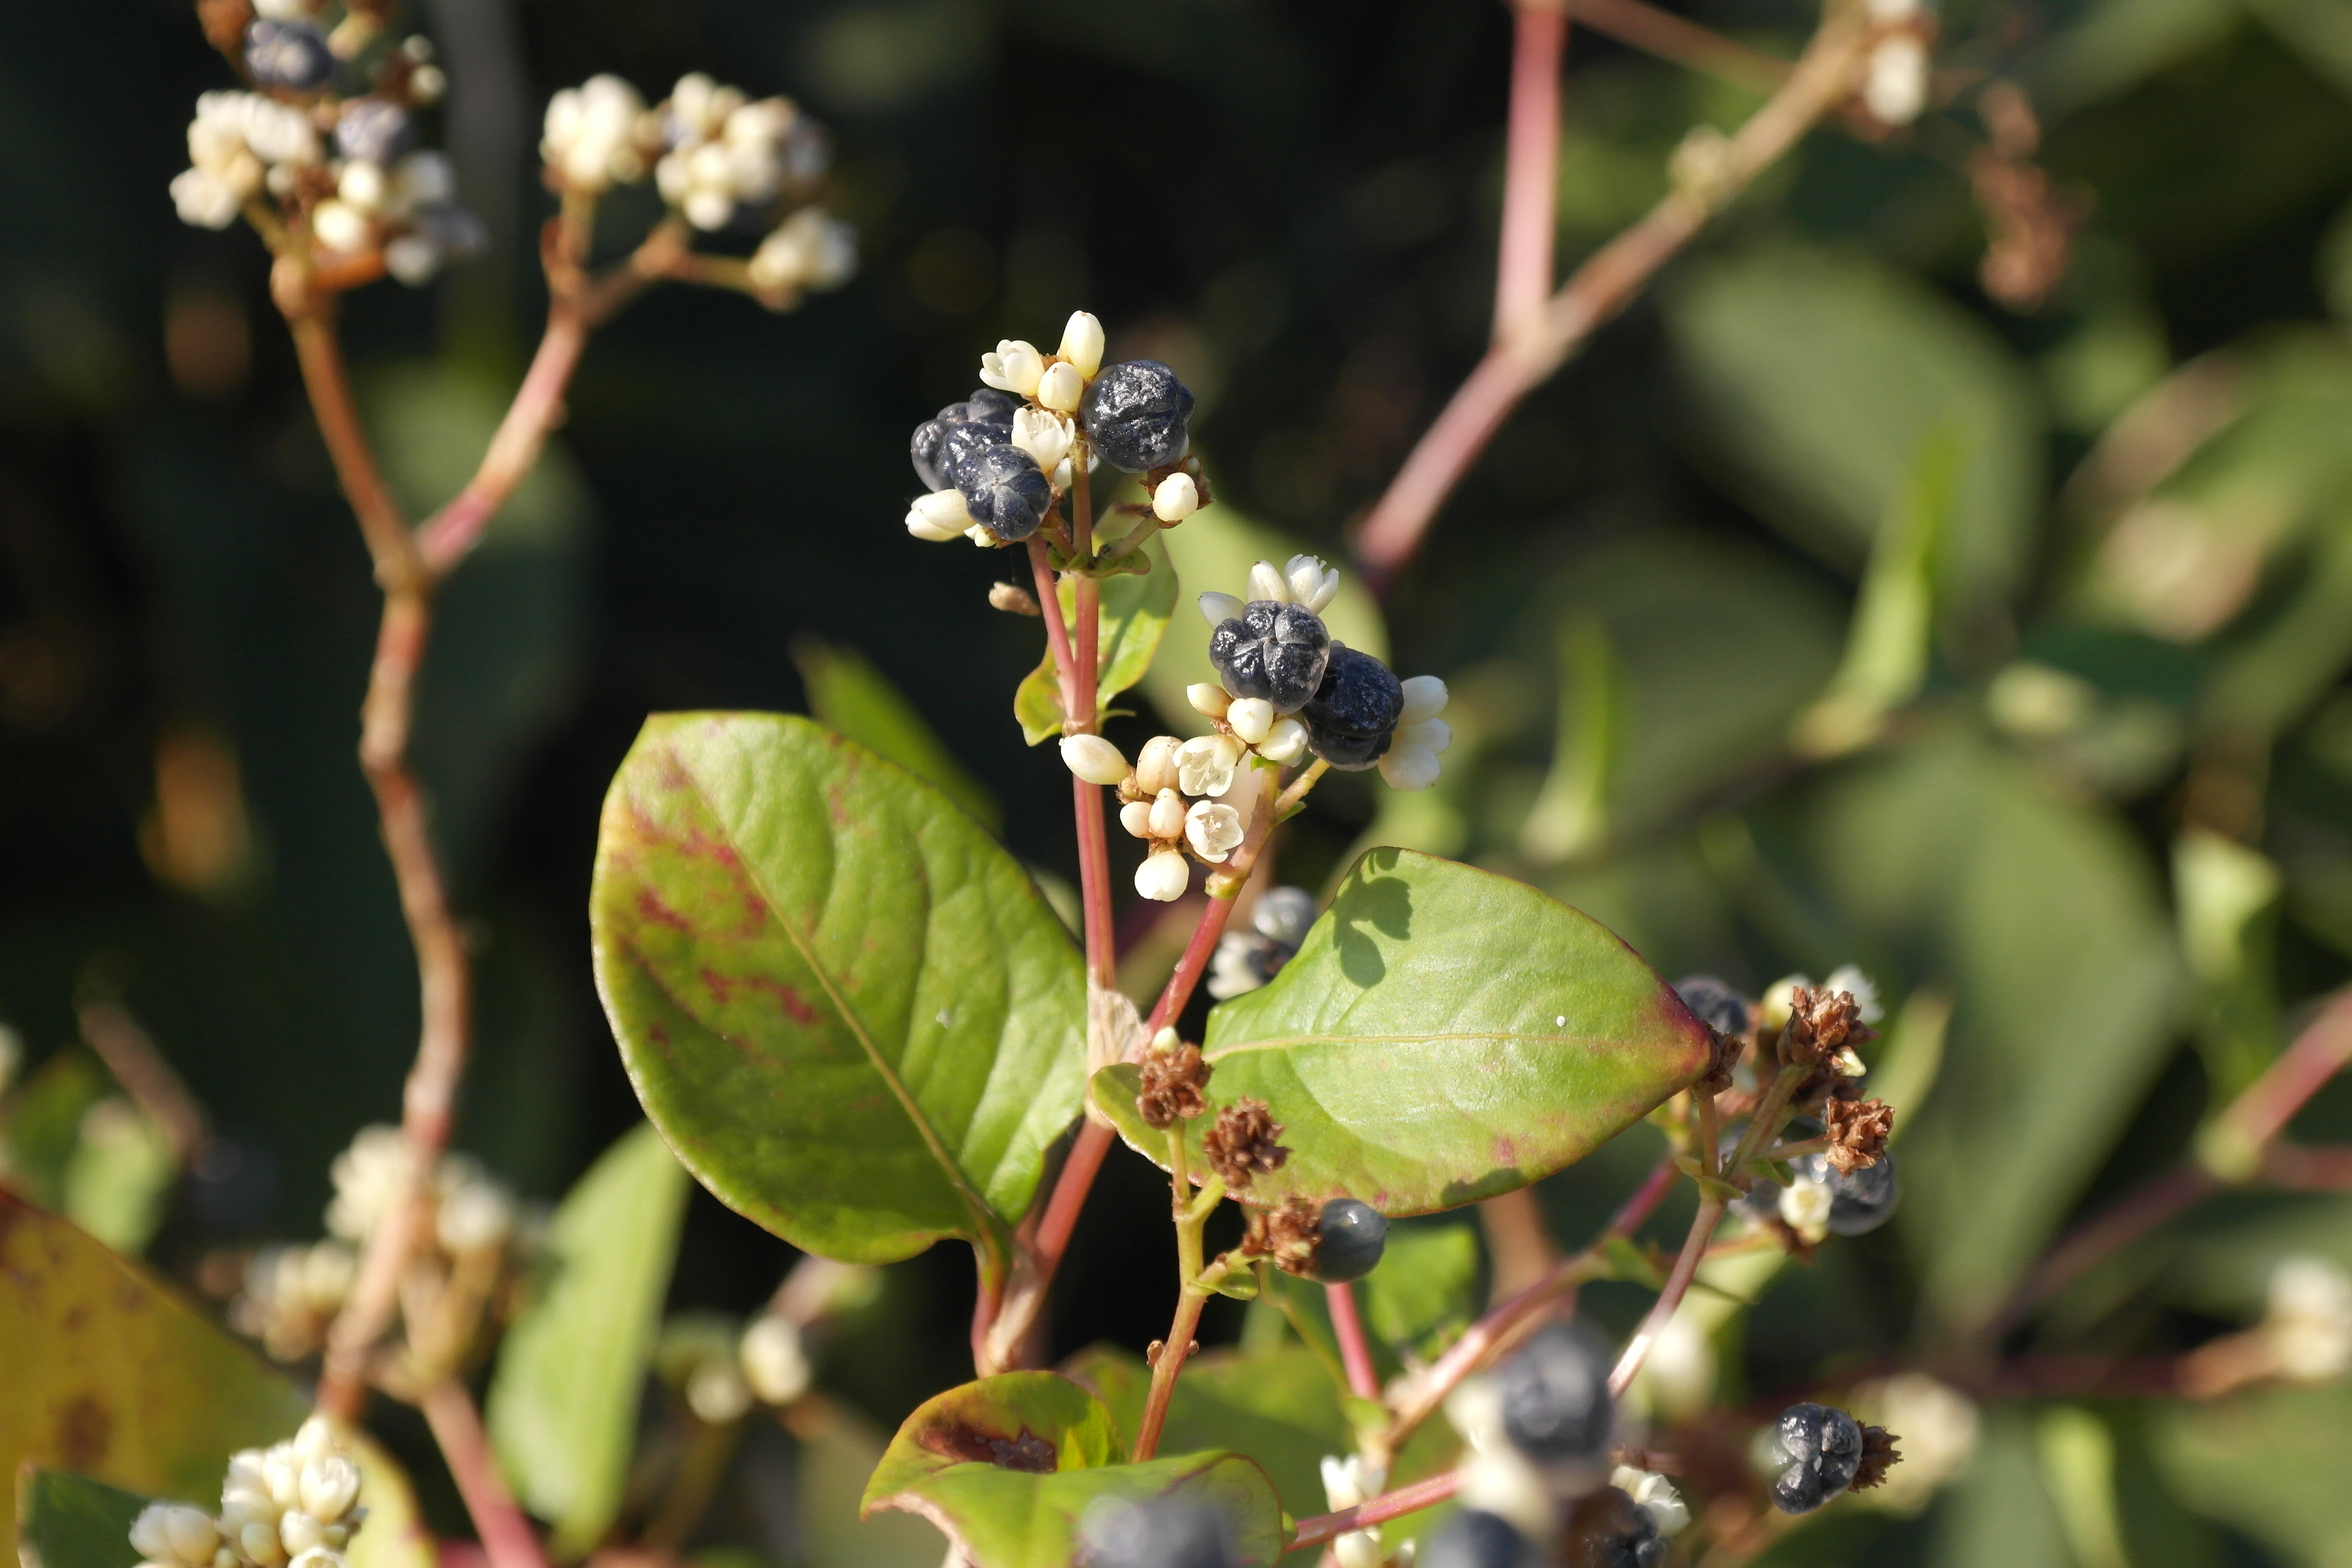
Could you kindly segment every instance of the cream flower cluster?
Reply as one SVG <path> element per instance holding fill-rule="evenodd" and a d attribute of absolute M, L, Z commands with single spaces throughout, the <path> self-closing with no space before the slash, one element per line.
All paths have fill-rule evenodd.
<path fill-rule="evenodd" d="M 660 144 L 660 120 L 648 110 L 637 89 L 622 78 L 606 72 L 591 78 L 579 87 L 562 89 L 553 95 L 545 112 L 540 153 L 550 177 L 566 190 L 586 195 L 600 195 L 614 185 L 642 182 Z"/>
<path fill-rule="evenodd" d="M 169 189 L 182 221 L 196 226 L 223 230 L 236 221 L 245 205 L 266 190 L 282 196 L 291 195 L 300 172 L 322 163 L 323 145 L 310 117 L 296 107 L 251 91 L 214 91 L 201 94 L 186 136 L 192 166 L 173 178 Z"/>
<path fill-rule="evenodd" d="M 1334 1512 L 1360 1505 L 1382 1492 L 1386 1476 L 1385 1468 L 1370 1463 L 1359 1453 L 1344 1457 L 1324 1456 L 1319 1462 L 1328 1509 Z M 1382 1544 L 1381 1527 L 1347 1531 L 1332 1540 L 1330 1550 L 1341 1568 L 1381 1568 L 1390 1559 Z"/>
<path fill-rule="evenodd" d="M 130 1531 L 131 1544 L 142 1555 L 142 1568 L 343 1568 L 345 1550 L 366 1513 L 358 1504 L 362 1472 L 338 1444 L 327 1419 L 314 1415 L 288 1442 L 236 1454 L 227 1466 L 218 1518 L 184 1504 L 156 1503 L 142 1510 Z"/>
<path fill-rule="evenodd" d="M 1234 734 L 1214 734 L 1186 740 L 1161 734 L 1146 743 L 1132 768 L 1116 746 L 1098 735 L 1067 735 L 1061 742 L 1063 758 L 1076 777 L 1119 790 L 1121 826 L 1150 847 L 1134 877 L 1137 892 L 1148 900 L 1169 902 L 1181 897 L 1191 882 L 1187 853 L 1212 866 L 1224 863 L 1243 845 L 1257 802 L 1242 764 L 1252 749 Z"/>
<path fill-rule="evenodd" d="M 430 280 L 446 262 L 479 252 L 487 239 L 479 220 L 457 205 L 454 172 L 445 154 L 421 150 L 390 163 L 369 158 L 346 158 L 332 164 L 336 195 L 317 204 L 310 216 L 313 238 L 327 251 L 355 258 L 381 251 L 388 273 L 413 287 Z"/>
<path fill-rule="evenodd" d="M 661 116 L 665 153 L 656 166 L 656 184 L 665 200 L 698 228 L 715 231 L 728 226 L 739 208 L 766 205 L 791 189 L 807 187 L 824 174 L 829 155 L 824 133 L 790 100 L 776 96 L 752 102 L 741 89 L 719 84 L 707 75 L 696 72 L 678 79 Z"/>
<path fill-rule="evenodd" d="M 229 1306 L 229 1322 L 236 1331 L 257 1341 L 271 1358 L 287 1363 L 301 1361 L 320 1350 L 357 1276 L 358 1256 L 354 1248 L 342 1241 L 328 1239 L 312 1244 L 261 1247 L 246 1264 L 242 1289 Z"/>

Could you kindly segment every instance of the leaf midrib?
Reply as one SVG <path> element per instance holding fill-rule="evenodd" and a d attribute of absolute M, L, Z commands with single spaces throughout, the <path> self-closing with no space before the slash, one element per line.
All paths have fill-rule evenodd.
<path fill-rule="evenodd" d="M 934 1158 L 971 1215 L 979 1237 L 985 1237 L 993 1226 L 994 1217 L 948 1152 L 946 1144 L 892 1065 L 887 1059 L 838 984 L 795 926 L 750 857 L 744 855 L 738 859 L 762 902 L 824 992 Z M 696 798 L 714 820 L 726 826 L 730 838 L 740 843 L 740 834 L 707 794 L 694 767 L 682 768 Z M 831 862 L 837 870 L 841 858 L 836 847 Z M 926 909 L 931 908 L 927 890 Z"/>
<path fill-rule="evenodd" d="M 1528 1042 L 1590 1046 L 1604 1046 L 1622 1043 L 1616 1037 L 1502 1030 L 1498 1031 L 1414 1032 L 1393 1034 L 1334 1033 L 1292 1035 L 1204 1048 L 1202 1059 L 1213 1062 L 1234 1056 L 1315 1045 L 1442 1044 L 1485 1041 Z"/>

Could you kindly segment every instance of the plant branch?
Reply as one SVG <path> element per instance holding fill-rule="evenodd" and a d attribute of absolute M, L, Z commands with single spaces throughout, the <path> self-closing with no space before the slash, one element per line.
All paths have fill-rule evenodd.
<path fill-rule="evenodd" d="M 1569 0 L 1571 16 L 1594 30 L 1675 64 L 1759 91 L 1771 92 L 1786 81 L 1793 68 L 1788 61 L 1759 50 L 1642 0 Z"/>
<path fill-rule="evenodd" d="M 1683 178 L 1644 217 L 1591 255 L 1551 298 L 1536 327 L 1493 345 L 1419 442 L 1355 534 L 1357 559 L 1375 589 L 1384 587 L 1414 554 L 1439 508 L 1516 405 L 1611 318 L 1724 206 L 1850 95 L 1869 33 L 1853 9 L 1835 1 L 1788 80 L 1693 177 Z"/>
<path fill-rule="evenodd" d="M 1710 1196 L 1703 1199 L 1690 1233 L 1663 1290 L 1638 1331 L 1628 1342 L 1612 1373 L 1609 1385 L 1612 1397 L 1621 1396 L 1641 1368 L 1650 1349 L 1678 1309 L 1727 1205 L 1721 1197 Z"/>
<path fill-rule="evenodd" d="M 454 1479 L 492 1568 L 547 1568 L 546 1559 L 532 1529 L 506 1487 L 492 1454 L 478 1412 L 464 1384 L 450 1377 L 432 1382 L 421 1391 L 419 1405 Z"/>
<path fill-rule="evenodd" d="M 1570 18 L 1560 0 L 1517 0 L 1514 9 L 1514 47 L 1507 121 L 1503 204 L 1499 234 L 1493 341 L 1499 344 L 1537 331 L 1553 281 L 1560 117 L 1560 79 Z"/>
<path fill-rule="evenodd" d="M 1336 1342 L 1339 1345 L 1350 1392 L 1362 1398 L 1378 1401 L 1381 1391 L 1351 1284 L 1338 1283 L 1326 1285 L 1327 1301 Z"/>
<path fill-rule="evenodd" d="M 1300 1521 L 1286 1550 L 1297 1551 L 1323 1544 L 1352 1531 L 1372 1528 L 1390 1520 L 1429 1508 L 1453 1498 L 1464 1483 L 1465 1472 L 1457 1468 L 1366 1500 L 1353 1507 Z"/>

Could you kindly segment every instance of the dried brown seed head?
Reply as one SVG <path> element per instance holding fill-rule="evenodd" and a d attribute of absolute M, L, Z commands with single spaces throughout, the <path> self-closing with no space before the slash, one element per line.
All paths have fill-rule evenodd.
<path fill-rule="evenodd" d="M 1302 1276 L 1311 1274 L 1321 1245 L 1319 1206 L 1304 1198 L 1293 1196 L 1276 1209 L 1249 1209 L 1242 1250 L 1244 1256 L 1267 1258 L 1286 1273 Z"/>
<path fill-rule="evenodd" d="M 1284 1129 L 1271 1118 L 1265 1100 L 1245 1096 L 1221 1110 L 1203 1141 L 1203 1155 L 1231 1192 L 1247 1191 L 1256 1174 L 1277 1171 L 1286 1160 L 1288 1149 L 1276 1142 Z"/>
<path fill-rule="evenodd" d="M 1874 1100 L 1856 1101 L 1832 1098 L 1822 1105 L 1828 1144 L 1826 1158 L 1841 1173 L 1848 1174 L 1878 1163 L 1894 1126 L 1894 1110 L 1884 1102 Z"/>
<path fill-rule="evenodd" d="M 1792 988 L 1790 1019 L 1781 1035 L 1780 1058 L 1784 1062 L 1820 1068 L 1830 1067 L 1850 1045 L 1875 1037 L 1861 1021 L 1859 1003 L 1852 994 L 1800 986 Z"/>
<path fill-rule="evenodd" d="M 1857 1491 L 1869 1489 L 1882 1484 L 1891 1468 L 1901 1460 L 1902 1455 L 1895 1446 L 1900 1437 L 1882 1427 L 1865 1425 L 1863 1428 L 1864 1450 L 1853 1479 L 1850 1484 L 1850 1489 Z"/>
<path fill-rule="evenodd" d="M 1204 1091 L 1213 1071 L 1197 1045 L 1183 1043 L 1172 1049 L 1153 1049 L 1141 1063 L 1141 1086 L 1137 1101 L 1139 1116 L 1151 1128 L 1164 1130 L 1179 1120 L 1189 1120 L 1205 1113 Z"/>

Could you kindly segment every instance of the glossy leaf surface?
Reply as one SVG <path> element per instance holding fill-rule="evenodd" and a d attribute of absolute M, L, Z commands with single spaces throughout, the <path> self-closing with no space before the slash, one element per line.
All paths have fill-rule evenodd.
<path fill-rule="evenodd" d="M 131 1525 L 152 1499 L 68 1472 L 29 1467 L 18 1472 L 16 1482 L 18 1556 L 22 1568 L 135 1568 L 142 1555 L 128 1541 Z"/>
<path fill-rule="evenodd" d="M 1104 705 L 1141 680 L 1150 667 L 1178 602 L 1179 576 L 1157 538 L 1143 548 L 1153 563 L 1149 574 L 1118 575 L 1103 580 L 1098 652 L 1098 697 Z M 1038 667 L 1024 679 L 1016 691 L 1013 709 L 1028 742 L 1034 746 L 1060 734 L 1065 715 L 1055 662 L 1049 645 Z M 1075 638 L 1075 583 L 1065 578 L 1058 588 L 1065 623 Z"/>
<path fill-rule="evenodd" d="M 944 797 L 892 764 L 802 718 L 755 714 L 690 714 L 651 719 L 617 775 L 605 805 L 591 906 L 597 980 L 628 1069 L 648 1114 L 689 1170 L 725 1202 L 803 1248 L 852 1262 L 894 1261 L 948 1236 L 986 1239 L 1026 1208 L 1048 1146 L 1077 1113 L 1083 1036 L 1081 962 L 1065 929 L 1022 868 Z"/>
<path fill-rule="evenodd" d="M 1240 1455 L 1210 1452 L 1132 1465 L 1111 1413 L 1083 1387 L 1055 1373 L 1015 1373 L 982 1380 L 940 1394 L 919 1408 L 901 1427 L 867 1485 L 864 1511 L 896 1509 L 921 1514 L 948 1533 L 978 1568 L 1064 1568 L 1077 1550 L 1079 1522 L 1088 1505 L 1107 1498 L 1142 1499 L 1175 1494 L 1216 1505 L 1234 1519 L 1243 1563 L 1270 1564 L 1279 1553 L 1283 1535 L 1280 1506 L 1263 1469 Z"/>
<path fill-rule="evenodd" d="M 527 1307 L 504 1341 L 484 1414 L 501 1465 L 525 1506 L 555 1526 L 551 1546 L 560 1556 L 578 1556 L 600 1542 L 619 1509 L 634 1440 L 643 1383 L 671 1271 L 687 1190 L 684 1170 L 650 1125 L 639 1125 L 605 1153 L 568 1194 L 548 1228 L 547 1262 Z"/>
<path fill-rule="evenodd" d="M 992 833 L 1002 829 L 1002 810 L 991 793 L 964 768 L 907 696 L 857 650 L 807 637 L 794 643 L 792 656 L 803 679 L 811 714 L 827 728 L 900 766 L 941 792 Z"/>
<path fill-rule="evenodd" d="M 1291 1153 L 1281 1170 L 1255 1180 L 1251 1203 L 1354 1196 L 1393 1216 L 1449 1208 L 1528 1184 L 1572 1163 L 1699 1076 L 1709 1062 L 1708 1036 L 1667 987 L 1628 947 L 1591 919 L 1513 879 L 1411 851 L 1378 848 L 1359 858 L 1296 956 L 1269 984 L 1213 1010 L 1202 1049 L 1214 1068 L 1207 1097 L 1218 1108 L 1248 1095 L 1265 1100 Z M 1138 1150 L 1160 1159 L 1165 1142 L 1134 1114 L 1137 1069 L 1122 1063 L 1096 1075 L 1096 1098 Z M 1212 1116 L 1190 1123 L 1195 1146 Z"/>

